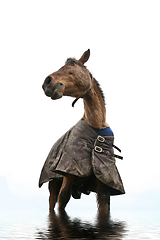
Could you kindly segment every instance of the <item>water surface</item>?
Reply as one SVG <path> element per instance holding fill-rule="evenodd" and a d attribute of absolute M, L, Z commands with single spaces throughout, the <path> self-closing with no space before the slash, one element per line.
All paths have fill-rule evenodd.
<path fill-rule="evenodd" d="M 126 239 L 133 240 L 146 239 L 160 239 L 160 212 L 155 211 L 118 211 L 112 212 L 110 216 L 99 216 L 94 212 L 89 212 L 85 211 L 85 214 L 82 209 L 78 212 L 77 216 L 72 212 L 59 215 L 58 213 L 49 214 L 46 210 L 39 211 L 34 209 L 30 210 L 19 210 L 1 210 L 0 219 L 0 239 L 16 240 L 35 239 L 104 239 L 115 240 Z"/>

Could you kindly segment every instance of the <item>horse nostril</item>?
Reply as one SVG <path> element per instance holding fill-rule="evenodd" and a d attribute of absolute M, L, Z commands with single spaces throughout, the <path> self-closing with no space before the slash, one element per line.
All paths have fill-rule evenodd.
<path fill-rule="evenodd" d="M 49 86 L 52 81 L 52 77 L 48 76 L 45 81 L 46 86 Z"/>

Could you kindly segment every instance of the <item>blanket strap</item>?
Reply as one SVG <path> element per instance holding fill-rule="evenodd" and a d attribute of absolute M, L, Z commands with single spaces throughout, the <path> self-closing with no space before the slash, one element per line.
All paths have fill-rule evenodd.
<path fill-rule="evenodd" d="M 117 150 L 120 152 L 122 151 L 118 148 L 118 147 L 113 144 L 112 146 Z"/>
<path fill-rule="evenodd" d="M 99 153 L 103 153 L 109 156 L 121 159 L 122 161 L 123 159 L 123 157 L 115 154 L 112 154 L 108 151 L 102 149 L 104 148 L 97 146 L 96 147 L 95 145 L 94 150 Z"/>
<path fill-rule="evenodd" d="M 102 153 L 107 155 L 113 157 L 123 160 L 123 157 L 115 154 L 110 153 L 110 151 L 103 150 L 103 148 L 99 146 L 92 146 L 94 145 L 86 142 L 78 141 L 76 141 L 78 140 L 74 141 L 68 145 L 77 145 L 79 146 L 88 148 L 95 151 L 99 153 Z M 109 145 L 112 146 L 114 145 Z"/>
<path fill-rule="evenodd" d="M 98 134 L 97 140 L 100 142 L 104 142 L 108 145 L 113 147 L 119 151 L 120 153 L 121 151 L 118 147 L 113 144 L 111 145 L 107 142 L 103 136 L 99 135 Z"/>

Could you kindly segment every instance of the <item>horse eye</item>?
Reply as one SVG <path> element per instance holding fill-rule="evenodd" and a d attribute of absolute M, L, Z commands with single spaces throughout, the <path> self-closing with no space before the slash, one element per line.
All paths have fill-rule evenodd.
<path fill-rule="evenodd" d="M 76 62 L 72 60 L 69 62 L 69 66 L 70 65 L 74 66 L 76 63 Z"/>

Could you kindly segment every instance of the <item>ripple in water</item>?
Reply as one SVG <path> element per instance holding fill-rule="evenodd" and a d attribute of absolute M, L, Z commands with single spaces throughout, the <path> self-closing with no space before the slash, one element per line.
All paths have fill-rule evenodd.
<path fill-rule="evenodd" d="M 36 237 L 36 239 L 69 239 L 112 239 L 117 240 L 122 239 L 126 231 L 125 228 L 125 223 L 123 222 L 113 222 L 110 217 L 111 216 L 105 216 L 97 217 L 95 223 L 93 223 L 85 222 L 77 218 L 73 219 L 72 219 L 68 216 L 66 212 L 62 213 L 64 214 L 57 215 L 54 213 L 50 214 L 48 218 L 48 229 L 42 229 L 37 230 Z"/>

